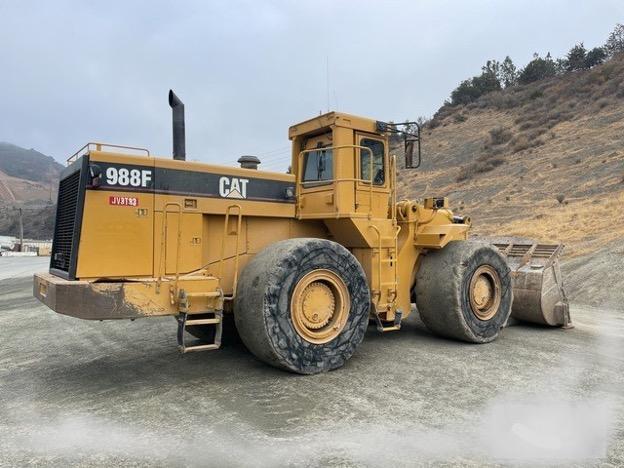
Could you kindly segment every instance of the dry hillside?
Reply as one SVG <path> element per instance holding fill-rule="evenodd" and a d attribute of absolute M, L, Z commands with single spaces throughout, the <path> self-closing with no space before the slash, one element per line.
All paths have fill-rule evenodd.
<path fill-rule="evenodd" d="M 606 245 L 624 239 L 624 56 L 586 71 L 581 71 L 489 94 L 466 106 L 443 106 L 423 133 L 423 166 L 418 171 L 403 171 L 399 177 L 400 192 L 404 197 L 449 196 L 453 210 L 472 216 L 475 234 L 490 235 L 494 234 L 526 236 L 545 241 L 565 242 L 567 259 L 598 251 Z"/>
<path fill-rule="evenodd" d="M 57 180 L 63 166 L 57 162 L 51 157 L 43 154 L 33 149 L 26 149 L 10 143 L 0 142 L 0 171 L 11 177 L 23 179 L 48 184 Z"/>
<path fill-rule="evenodd" d="M 34 181 L 22 178 L 9 176 L 0 170 L 0 203 L 5 202 L 12 202 L 47 201 L 56 200 L 57 187 L 58 183 L 58 175 L 53 179 L 44 182 L 40 181 Z"/>
<path fill-rule="evenodd" d="M 0 235 L 10 235 L 17 236 L 19 232 L 19 226 L 18 207 L 23 210 L 24 233 L 27 238 L 46 239 L 52 237 L 55 209 L 52 203 L 56 203 L 59 176 L 63 167 L 52 158 L 44 155 L 32 149 L 25 149 L 12 144 L 0 142 Z"/>

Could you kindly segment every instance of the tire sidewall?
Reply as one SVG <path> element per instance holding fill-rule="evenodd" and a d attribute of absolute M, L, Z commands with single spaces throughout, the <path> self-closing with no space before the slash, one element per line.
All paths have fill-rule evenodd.
<path fill-rule="evenodd" d="M 367 327 L 370 308 L 370 296 L 364 273 L 360 265 L 350 252 L 340 245 L 330 241 L 321 240 L 307 243 L 298 247 L 275 268 L 273 279 L 266 289 L 264 302 L 265 322 L 272 347 L 283 363 L 291 370 L 302 373 L 316 373 L 341 367 L 353 353 L 357 345 L 362 341 Z M 350 308 L 346 322 L 340 334 L 328 343 L 317 344 L 306 341 L 296 332 L 291 315 L 291 301 L 294 289 L 300 280 L 308 273 L 320 269 L 326 269 L 338 275 L 346 285 L 350 299 Z"/>
<path fill-rule="evenodd" d="M 486 342 L 491 341 L 496 338 L 500 330 L 506 323 L 509 317 L 511 310 L 511 305 L 513 298 L 510 270 L 503 258 L 496 252 L 489 248 L 483 248 L 475 251 L 466 261 L 464 265 L 462 281 L 461 282 L 460 304 L 463 317 L 466 323 L 477 339 L 481 342 Z M 470 303 L 470 297 L 469 293 L 470 283 L 474 273 L 481 265 L 488 265 L 494 268 L 498 274 L 501 282 L 501 300 L 497 312 L 491 319 L 484 321 L 479 319 L 473 312 Z"/>

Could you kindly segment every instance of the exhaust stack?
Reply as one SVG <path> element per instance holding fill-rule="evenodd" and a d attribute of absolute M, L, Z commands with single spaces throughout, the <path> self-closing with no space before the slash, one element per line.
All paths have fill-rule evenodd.
<path fill-rule="evenodd" d="M 168 98 L 169 104 L 172 109 L 173 139 L 173 160 L 186 160 L 185 147 L 185 128 L 184 105 L 180 99 L 175 94 L 171 89 Z"/>

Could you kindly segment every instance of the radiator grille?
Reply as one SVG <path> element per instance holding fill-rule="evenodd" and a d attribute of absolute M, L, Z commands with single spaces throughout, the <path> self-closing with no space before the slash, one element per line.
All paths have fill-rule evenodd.
<path fill-rule="evenodd" d="M 70 267 L 72 249 L 73 245 L 75 227 L 78 211 L 78 204 L 80 180 L 80 171 L 76 171 L 64 179 L 60 182 L 57 211 L 51 260 L 51 267 L 60 270 L 68 272 Z"/>

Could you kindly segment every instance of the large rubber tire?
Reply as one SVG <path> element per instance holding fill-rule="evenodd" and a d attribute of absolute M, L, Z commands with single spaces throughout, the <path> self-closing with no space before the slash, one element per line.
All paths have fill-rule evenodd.
<path fill-rule="evenodd" d="M 360 264 L 350 252 L 339 244 L 327 240 L 311 238 L 302 238 L 279 241 L 269 246 L 255 256 L 245 268 L 240 277 L 234 311 L 236 326 L 243 342 L 257 358 L 273 366 L 300 374 L 314 374 L 339 368 L 349 359 L 363 339 L 367 328 L 370 309 L 370 293 L 364 272 Z M 348 291 L 350 306 L 344 327 L 336 337 L 327 343 L 316 344 L 302 338 L 297 332 L 291 316 L 291 298 L 296 285 L 306 274 L 319 269 L 329 270 L 341 278 Z"/>
<path fill-rule="evenodd" d="M 417 275 L 414 289 L 417 308 L 421 318 L 429 330 L 438 335 L 474 343 L 486 343 L 496 339 L 500 330 L 506 323 L 510 315 L 513 298 L 510 270 L 504 258 L 498 250 L 487 244 L 469 241 L 453 241 L 440 250 L 428 251 L 422 258 Z M 483 321 L 474 313 L 471 305 L 469 289 L 473 275 L 477 269 L 487 264 L 498 274 L 500 282 L 500 302 L 498 308 L 492 317 Z"/>

